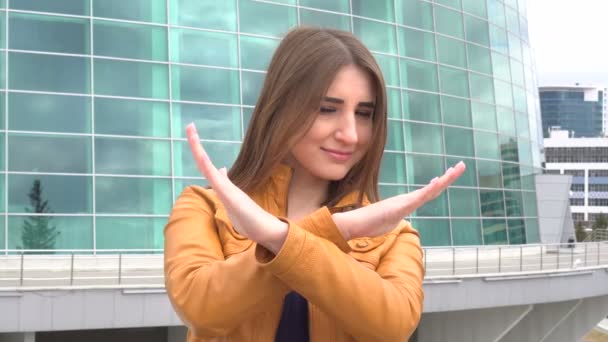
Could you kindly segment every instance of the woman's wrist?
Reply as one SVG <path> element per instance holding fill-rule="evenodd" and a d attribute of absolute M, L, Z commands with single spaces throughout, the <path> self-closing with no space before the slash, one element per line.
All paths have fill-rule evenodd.
<path fill-rule="evenodd" d="M 333 215 L 332 213 L 332 218 L 338 230 L 342 236 L 346 241 L 348 241 L 356 237 L 347 229 L 350 225 L 346 222 L 345 218 L 344 213 L 334 213 Z"/>
<path fill-rule="evenodd" d="M 276 219 L 276 223 L 271 225 L 270 229 L 266 230 L 265 234 L 259 239 L 258 243 L 266 248 L 274 254 L 277 254 L 280 250 L 285 242 L 288 232 L 288 224 L 280 220 Z"/>

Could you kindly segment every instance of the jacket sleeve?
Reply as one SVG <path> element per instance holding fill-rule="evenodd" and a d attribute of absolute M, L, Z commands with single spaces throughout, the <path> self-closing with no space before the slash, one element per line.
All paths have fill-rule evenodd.
<path fill-rule="evenodd" d="M 289 289 L 271 273 L 263 270 L 255 258 L 253 248 L 225 260 L 214 217 L 214 208 L 205 198 L 204 189 L 196 187 L 187 187 L 174 204 L 168 223 L 165 228 L 165 282 L 168 295 L 176 312 L 197 336 L 220 336 L 227 335 L 243 321 L 266 308 L 264 304 L 277 298 L 283 298 Z M 321 208 L 299 222 L 302 229 L 309 229 L 326 241 L 346 250 L 349 246 L 332 223 L 331 216 L 327 208 Z"/>
<path fill-rule="evenodd" d="M 344 330 L 358 340 L 373 341 L 405 341 L 414 331 L 420 320 L 423 302 L 423 276 L 422 253 L 418 233 L 404 221 L 394 233 L 397 234 L 394 242 L 380 261 L 376 272 L 366 268 L 349 255 L 341 252 L 336 245 L 301 228 L 296 224 L 286 220 L 289 224 L 287 237 L 280 251 L 275 255 L 260 245 L 256 246 L 256 257 L 261 266 L 280 279 L 288 286 L 302 295 L 326 313 L 336 319 Z"/>

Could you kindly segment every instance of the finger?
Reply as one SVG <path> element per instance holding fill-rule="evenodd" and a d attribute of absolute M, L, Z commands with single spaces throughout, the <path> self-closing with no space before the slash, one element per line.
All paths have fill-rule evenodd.
<path fill-rule="evenodd" d="M 186 131 L 188 140 L 190 147 L 192 153 L 196 163 L 199 170 L 208 180 L 212 185 L 216 185 L 218 178 L 220 174 L 211 161 L 208 155 L 200 142 L 200 138 L 193 122 L 186 127 Z"/>

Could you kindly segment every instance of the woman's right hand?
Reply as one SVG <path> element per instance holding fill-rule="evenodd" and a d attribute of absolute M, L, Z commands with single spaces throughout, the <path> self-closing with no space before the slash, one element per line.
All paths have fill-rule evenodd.
<path fill-rule="evenodd" d="M 359 237 L 375 237 L 386 233 L 394 229 L 403 218 L 409 215 L 421 206 L 437 197 L 450 185 L 459 177 L 463 174 L 466 168 L 462 161 L 448 169 L 443 176 L 434 178 L 429 184 L 424 187 L 409 193 L 395 196 L 352 211 L 332 214 L 332 218 L 345 239 L 348 240 Z"/>

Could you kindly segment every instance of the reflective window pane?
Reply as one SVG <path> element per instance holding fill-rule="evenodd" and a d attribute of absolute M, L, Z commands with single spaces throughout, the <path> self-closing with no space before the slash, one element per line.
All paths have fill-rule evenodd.
<path fill-rule="evenodd" d="M 393 118 L 402 119 L 401 102 L 401 91 L 398 89 L 386 88 L 387 95 L 388 107 L 388 117 Z"/>
<path fill-rule="evenodd" d="M 470 73 L 470 79 L 471 97 L 478 100 L 489 103 L 494 103 L 494 93 L 493 82 L 492 78 L 476 74 Z"/>
<path fill-rule="evenodd" d="M 71 136 L 45 135 L 23 134 L 9 134 L 8 145 L 8 170 L 13 171 L 36 172 L 54 172 L 87 173 L 91 172 L 91 137 Z"/>
<path fill-rule="evenodd" d="M 249 0 L 239 0 L 239 9 L 240 31 L 242 32 L 279 37 L 297 24 L 297 12 L 295 7 L 282 6 Z M 205 13 L 203 16 L 209 15 Z M 267 19 L 272 17 L 272 20 Z"/>
<path fill-rule="evenodd" d="M 462 7 L 462 0 L 435 0 L 435 2 L 446 6 L 452 7 L 452 8 L 460 10 Z"/>
<path fill-rule="evenodd" d="M 404 151 L 403 130 L 403 126 L 401 121 L 395 121 L 389 120 L 387 130 L 387 141 L 385 147 L 386 150 Z"/>
<path fill-rule="evenodd" d="M 92 217 L 88 216 L 82 217 L 48 216 L 9 216 L 8 221 L 8 249 L 93 249 L 93 226 Z M 37 231 L 33 234 L 27 227 L 35 226 Z M 44 231 L 45 236 L 38 232 L 38 229 Z"/>
<path fill-rule="evenodd" d="M 463 24 L 462 13 L 453 10 L 438 6 L 435 6 L 435 18 L 436 32 L 452 36 L 459 38 L 464 38 L 464 31 Z"/>
<path fill-rule="evenodd" d="M 239 78 L 238 71 L 197 67 L 177 66 L 173 66 L 172 71 L 173 82 L 172 80 L 173 100 L 196 101 L 211 102 L 229 104 L 238 104 L 240 100 L 239 97 Z"/>
<path fill-rule="evenodd" d="M 521 61 L 522 59 L 522 50 L 521 43 L 520 39 L 516 36 L 511 34 L 508 34 L 509 49 L 510 55 L 511 57 Z"/>
<path fill-rule="evenodd" d="M 107 56 L 147 60 L 163 61 L 167 61 L 167 29 L 163 27 L 125 23 L 101 20 L 95 20 L 93 28 L 94 40 L 94 54 L 101 56 Z"/>
<path fill-rule="evenodd" d="M 526 91 L 522 88 L 520 88 L 516 86 L 515 86 L 511 89 L 513 89 L 513 101 L 514 109 L 519 112 L 523 114 L 528 118 L 526 114 L 528 104 L 527 102 L 526 95 Z"/>
<path fill-rule="evenodd" d="M 513 59 L 511 59 L 511 64 L 510 62 L 512 76 L 512 80 L 515 84 L 523 87 L 525 82 L 524 77 L 524 73 L 523 64 Z"/>
<path fill-rule="evenodd" d="M 509 59 L 505 56 L 495 52 L 492 52 L 492 64 L 495 77 L 500 78 L 507 81 L 511 81 L 511 76 Z"/>
<path fill-rule="evenodd" d="M 401 86 L 408 88 L 437 92 L 438 90 L 437 66 L 434 64 L 410 60 L 401 59 L 401 79 L 404 84 Z"/>
<path fill-rule="evenodd" d="M 6 104 L 5 99 L 6 95 L 4 91 L 0 91 L 0 130 L 4 130 L 5 128 L 5 120 L 6 122 L 5 115 L 5 108 L 6 110 L 5 102 Z M 1 64 L 0 67 L 2 67 Z"/>
<path fill-rule="evenodd" d="M 412 222 L 413 227 L 419 231 L 422 245 L 425 246 L 447 246 L 451 245 L 450 233 L 449 220 L 445 219 L 413 219 Z"/>
<path fill-rule="evenodd" d="M 519 28 L 520 30 L 520 28 L 517 11 L 509 7 L 506 7 L 506 18 L 507 26 L 508 30 L 512 32 L 516 35 L 520 34 Z"/>
<path fill-rule="evenodd" d="M 499 244 L 508 244 L 507 230 L 506 225 L 504 219 L 483 219 L 484 242 L 486 245 Z"/>
<path fill-rule="evenodd" d="M 488 24 L 486 21 L 469 16 L 465 14 L 466 38 L 467 40 L 479 44 L 486 46 L 490 46 L 490 39 L 488 30 Z"/>
<path fill-rule="evenodd" d="M 379 185 L 379 194 L 381 199 L 385 199 L 396 196 L 398 195 L 407 193 L 407 187 L 405 186 L 391 185 Z M 1 224 L 0 222 L 0 226 L 1 228 Z"/>
<path fill-rule="evenodd" d="M 237 36 L 233 34 L 184 29 L 171 28 L 171 61 L 181 63 L 228 67 L 238 67 L 237 52 Z M 245 42 L 249 41 L 250 37 L 243 36 L 242 38 Z M 248 45 L 242 41 L 242 47 Z"/>
<path fill-rule="evenodd" d="M 137 178 L 103 177 L 97 176 L 96 179 L 96 213 L 101 214 L 113 213 L 122 214 L 155 214 L 164 215 L 168 214 L 171 208 L 172 195 L 171 192 L 171 179 Z"/>
<path fill-rule="evenodd" d="M 87 176 L 66 176 L 44 175 L 26 175 L 10 174 L 8 177 L 8 197 L 7 199 L 9 212 L 16 213 L 37 212 L 32 206 L 29 197 L 29 195 L 38 180 L 41 188 L 40 196 L 48 202 L 48 211 L 54 213 L 92 213 L 92 178 Z"/>
<path fill-rule="evenodd" d="M 356 15 L 386 21 L 394 22 L 394 0 L 378 0 L 373 2 L 366 0 L 351 0 L 352 6 L 352 13 Z"/>
<path fill-rule="evenodd" d="M 516 132 L 514 115 L 513 111 L 502 107 L 498 107 L 497 110 L 498 125 L 498 129 L 501 134 L 505 134 L 511 136 L 515 136 Z"/>
<path fill-rule="evenodd" d="M 475 15 L 479 17 L 487 17 L 486 6 L 486 0 L 463 0 L 463 9 L 464 11 Z"/>
<path fill-rule="evenodd" d="M 349 11 L 349 0 L 336 0 L 332 1 L 320 0 L 299 0 L 300 6 L 316 8 L 331 11 L 337 12 L 348 13 Z"/>
<path fill-rule="evenodd" d="M 502 188 L 502 178 L 500 164 L 499 162 L 481 160 L 477 160 L 477 165 L 479 181 L 479 187 L 498 188 Z"/>
<path fill-rule="evenodd" d="M 427 202 L 422 206 L 418 208 L 415 212 L 415 216 L 420 217 L 449 217 L 448 209 L 448 205 L 447 196 L 446 192 L 442 192 L 438 197 Z M 423 187 L 416 187 L 411 190 L 413 191 Z"/>
<path fill-rule="evenodd" d="M 524 190 L 528 190 L 535 191 L 535 173 L 534 169 L 528 166 L 521 166 L 520 169 L 521 175 L 520 173 L 521 179 L 522 189 Z M 533 215 L 526 214 L 526 216 L 531 216 Z M 536 173 L 540 173 L 540 171 L 536 171 Z M 527 203 L 528 206 L 531 203 Z"/>
<path fill-rule="evenodd" d="M 174 142 L 174 175 L 184 177 L 201 177 L 201 173 L 197 168 L 192 156 L 188 143 L 184 140 L 183 142 Z M 204 147 L 213 163 L 219 168 L 224 167 L 230 168 L 234 162 L 240 150 L 240 144 L 232 143 L 210 142 L 203 142 Z"/>
<path fill-rule="evenodd" d="M 508 222 L 509 242 L 511 244 L 526 244 L 526 236 L 524 220 L 522 219 L 510 219 L 506 221 Z"/>
<path fill-rule="evenodd" d="M 437 41 L 437 45 L 438 61 L 441 63 L 448 64 L 464 68 L 466 68 L 467 62 L 466 64 L 467 56 L 466 58 L 465 44 L 461 41 L 460 41 L 442 36 L 436 36 Z"/>
<path fill-rule="evenodd" d="M 175 25 L 223 30 L 232 31 L 236 31 L 236 0 L 230 0 L 220 1 L 212 0 L 168 0 L 170 4 L 171 23 Z"/>
<path fill-rule="evenodd" d="M 531 150 L 531 145 L 529 140 L 518 139 L 518 146 L 519 160 L 521 164 L 530 165 L 532 164 Z"/>
<path fill-rule="evenodd" d="M 148 136 L 167 137 L 170 135 L 169 130 L 169 106 L 167 102 L 145 101 L 119 99 L 95 98 L 94 106 L 95 108 L 95 133 L 102 134 L 137 136 Z"/>
<path fill-rule="evenodd" d="M 32 0 L 11 0 L 9 3 L 9 8 L 13 9 L 46 12 L 70 14 L 75 15 L 89 15 L 89 1 L 77 0 L 48 1 Z"/>
<path fill-rule="evenodd" d="M 90 97 L 78 96 L 68 96 L 37 94 L 9 93 L 9 129 L 14 130 L 41 131 L 80 133 L 89 133 L 91 128 L 91 110 Z"/>
<path fill-rule="evenodd" d="M 477 131 L 475 132 L 476 152 L 476 156 L 479 158 L 493 159 L 500 160 L 500 153 L 497 136 L 497 134 Z"/>
<path fill-rule="evenodd" d="M 6 136 L 5 133 L 0 133 L 0 179 L 4 180 L 4 176 L 3 172 L 7 171 L 6 170 L 5 165 L 5 151 L 6 139 L 5 141 Z M 2 203 L 0 203 L 0 212 L 4 212 L 4 206 L 3 208 Z M 0 195 L 0 200 L 3 199 L 3 195 Z M 0 184 L 4 186 L 3 180 Z M 0 191 L 0 193 L 4 194 L 4 191 Z M 4 187 L 0 189 L 5 189 Z"/>
<path fill-rule="evenodd" d="M 440 122 L 440 108 L 439 97 L 438 95 L 414 91 L 403 91 L 403 111 L 406 119 L 438 123 Z"/>
<path fill-rule="evenodd" d="M 241 126 L 240 111 L 239 107 L 186 104 L 173 103 L 173 137 L 185 138 L 185 127 L 190 123 L 195 123 L 200 137 L 203 139 L 216 140 L 228 140 L 239 141 L 241 138 Z"/>
<path fill-rule="evenodd" d="M 300 24 L 302 25 L 318 27 L 331 28 L 347 31 L 351 31 L 351 22 L 349 16 L 332 13 L 321 12 L 313 10 L 304 9 L 300 9 Z"/>
<path fill-rule="evenodd" d="M 398 27 L 398 32 L 400 55 L 410 57 L 432 61 L 435 61 L 435 36 L 431 33 L 402 27 Z"/>
<path fill-rule="evenodd" d="M 5 243 L 6 239 L 5 234 L 5 217 L 4 215 L 0 215 L 0 251 L 1 251 L 5 249 Z M 4 179 L 0 180 L 0 184 L 3 184 L 4 180 L 2 180 Z M 0 195 L 0 199 L 2 196 L 4 195 Z M 1 210 L 4 211 L 4 209 Z"/>
<path fill-rule="evenodd" d="M 525 220 L 526 230 L 526 243 L 532 244 L 533 243 L 540 243 L 540 237 L 539 230 L 538 219 L 534 218 L 532 219 L 527 219 Z"/>
<path fill-rule="evenodd" d="M 202 187 L 207 187 L 209 182 L 205 179 L 200 178 L 196 179 L 182 179 L 176 178 L 178 179 L 174 179 L 174 186 L 175 196 L 176 200 L 188 186 L 194 186 L 194 185 Z"/>
<path fill-rule="evenodd" d="M 243 71 L 241 74 L 243 99 L 243 104 L 248 105 L 255 105 L 262 89 L 266 73 L 250 72 Z"/>
<path fill-rule="evenodd" d="M 482 216 L 489 217 L 501 217 L 505 216 L 504 202 L 504 198 L 503 191 L 493 190 L 480 190 L 480 198 L 481 210 Z"/>
<path fill-rule="evenodd" d="M 473 127 L 477 129 L 482 129 L 487 130 L 496 131 L 496 121 L 495 106 L 474 102 L 472 104 L 472 109 Z"/>
<path fill-rule="evenodd" d="M 425 2 L 417 0 L 395 0 L 397 24 L 415 27 L 427 30 L 433 30 L 433 10 L 431 2 Z"/>
<path fill-rule="evenodd" d="M 450 187 L 448 189 L 450 200 L 450 212 L 451 216 L 460 217 L 471 217 L 480 216 L 479 193 L 477 189 L 473 189 L 457 188 Z"/>
<path fill-rule="evenodd" d="M 468 56 L 469 68 L 475 71 L 488 74 L 492 74 L 492 63 L 490 50 L 476 45 L 471 44 L 467 44 Z"/>
<path fill-rule="evenodd" d="M 358 36 L 365 45 L 371 50 L 393 54 L 397 54 L 395 31 L 394 25 L 387 24 L 358 18 L 353 18 L 353 33 Z"/>
<path fill-rule="evenodd" d="M 490 25 L 489 33 L 490 39 L 490 44 L 491 48 L 500 52 L 505 55 L 508 55 L 509 51 L 508 50 L 508 43 L 507 34 L 505 30 L 497 27 L 493 25 Z"/>
<path fill-rule="evenodd" d="M 405 142 L 407 151 L 412 152 L 443 154 L 443 137 L 441 126 L 410 122 L 405 124 Z"/>
<path fill-rule="evenodd" d="M 403 184 L 407 183 L 406 178 L 405 157 L 403 153 L 397 153 L 385 152 L 382 157 L 379 180 L 382 183 L 392 183 Z"/>
<path fill-rule="evenodd" d="M 441 85 L 441 89 L 442 93 L 463 97 L 469 97 L 469 87 L 468 72 L 458 69 L 451 68 L 443 66 L 440 66 L 439 69 L 440 73 Z"/>
<path fill-rule="evenodd" d="M 95 168 L 97 173 L 108 174 L 143 175 L 169 176 L 171 160 L 170 157 L 170 145 L 169 141 L 157 141 L 149 139 L 142 140 L 138 139 L 95 137 Z"/>
<path fill-rule="evenodd" d="M 504 186 L 505 188 L 514 189 L 521 189 L 520 173 L 520 169 L 518 164 L 510 163 L 502 163 L 502 167 Z"/>
<path fill-rule="evenodd" d="M 380 67 L 384 77 L 386 85 L 400 87 L 399 78 L 399 59 L 395 57 L 387 56 L 386 55 L 374 54 L 374 57 Z"/>
<path fill-rule="evenodd" d="M 99 249 L 162 249 L 164 245 L 163 229 L 167 221 L 167 218 L 125 217 L 96 217 L 96 247 Z M 120 239 L 115 238 L 120 235 Z"/>
<path fill-rule="evenodd" d="M 14 89 L 72 93 L 83 93 L 88 94 L 90 91 L 90 58 L 62 56 L 56 56 L 11 52 L 9 55 L 9 87 Z"/>
<path fill-rule="evenodd" d="M 512 93 L 511 84 L 495 79 L 494 80 L 494 88 L 495 94 L 496 104 L 509 108 L 513 108 L 513 97 Z"/>
<path fill-rule="evenodd" d="M 521 192 L 517 191 L 505 191 L 505 203 L 507 216 L 514 217 L 519 217 L 523 216 L 523 202 Z"/>
<path fill-rule="evenodd" d="M 518 147 L 516 139 L 512 137 L 501 135 L 499 135 L 501 153 L 501 157 L 503 161 L 507 161 L 518 162 Z M 503 168 L 504 170 L 504 165 Z"/>
<path fill-rule="evenodd" d="M 94 59 L 95 77 L 95 93 L 102 95 L 106 95 L 136 97 L 164 99 L 168 98 L 168 69 L 166 65 L 150 63 Z"/>
<path fill-rule="evenodd" d="M 471 246 L 482 245 L 482 239 L 481 232 L 482 232 L 480 220 L 462 219 L 451 219 L 452 227 L 452 233 L 454 245 Z"/>
<path fill-rule="evenodd" d="M 279 40 L 265 38 L 245 36 L 241 36 L 240 39 L 241 67 L 247 69 L 262 70 L 266 70 L 270 62 L 275 49 L 279 45 Z M 233 49 L 228 51 L 234 51 Z"/>
<path fill-rule="evenodd" d="M 462 126 L 467 127 L 472 127 L 471 114 L 471 108 L 470 101 L 462 99 L 445 96 L 441 96 L 443 119 L 446 124 Z"/>
<path fill-rule="evenodd" d="M 523 191 L 522 194 L 524 206 L 524 211 L 526 216 L 528 216 L 533 217 L 538 216 L 537 205 L 536 193 L 533 191 Z"/>
<path fill-rule="evenodd" d="M 161 23 L 166 23 L 166 11 L 167 7 L 166 0 L 131 0 L 127 1 L 121 0 L 93 0 L 93 15 L 96 17 L 102 17 L 137 21 Z"/>
<path fill-rule="evenodd" d="M 527 115 L 523 115 L 518 113 L 516 113 L 515 118 L 518 133 L 518 137 L 529 138 L 529 131 L 528 120 L 529 122 Z"/>
<path fill-rule="evenodd" d="M 444 128 L 446 151 L 446 153 L 450 155 L 474 157 L 475 153 L 474 152 L 473 133 L 472 130 L 445 126 Z"/>
<path fill-rule="evenodd" d="M 487 0 L 488 14 L 488 18 L 490 22 L 501 27 L 505 27 L 506 25 L 505 12 L 505 8 L 503 3 L 499 0 Z"/>
<path fill-rule="evenodd" d="M 65 53 L 82 54 L 89 54 L 90 49 L 89 24 L 89 20 L 85 19 L 54 16 L 14 13 L 10 13 L 9 18 L 9 44 L 11 49 L 44 51 Z"/>
<path fill-rule="evenodd" d="M 426 185 L 433 178 L 443 174 L 446 169 L 444 163 L 444 159 L 442 156 L 422 155 L 407 154 L 406 159 L 408 167 L 407 168 L 408 183 L 415 184 Z"/>

